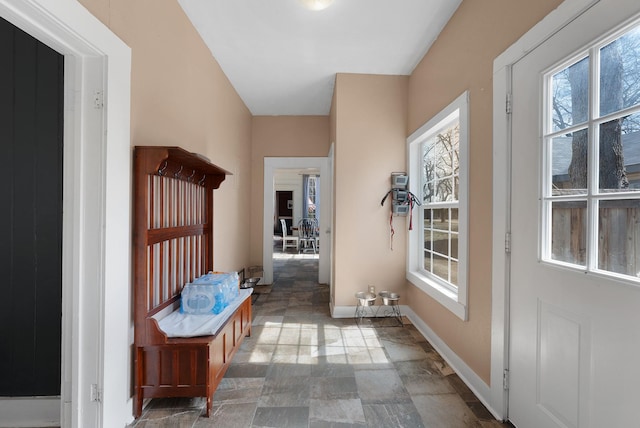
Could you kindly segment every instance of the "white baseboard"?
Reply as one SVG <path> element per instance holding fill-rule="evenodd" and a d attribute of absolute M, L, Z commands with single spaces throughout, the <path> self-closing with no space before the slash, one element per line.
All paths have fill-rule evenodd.
<path fill-rule="evenodd" d="M 491 406 L 491 388 L 441 339 L 435 333 L 429 326 L 408 307 L 403 308 L 403 313 L 429 342 L 461 379 L 472 391 L 497 420 L 502 420 L 498 412 Z"/>
<path fill-rule="evenodd" d="M 4 428 L 45 427 L 59 427 L 61 422 L 60 414 L 61 408 L 60 401 L 60 397 L 2 397 L 0 400 L 0 427 Z"/>

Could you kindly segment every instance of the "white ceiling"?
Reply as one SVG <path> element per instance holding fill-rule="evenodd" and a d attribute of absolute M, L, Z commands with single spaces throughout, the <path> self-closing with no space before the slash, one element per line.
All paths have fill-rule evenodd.
<path fill-rule="evenodd" d="M 298 0 L 179 0 L 187 15 L 201 35 L 232 84 L 253 115 L 328 115 L 336 73 L 349 73 L 409 75 L 427 51 L 462 0 L 336 0 L 327 10 L 311 11 L 303 7 Z"/>

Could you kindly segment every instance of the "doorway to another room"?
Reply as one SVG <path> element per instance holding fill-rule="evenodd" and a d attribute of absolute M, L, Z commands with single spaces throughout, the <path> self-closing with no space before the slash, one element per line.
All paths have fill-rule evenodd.
<path fill-rule="evenodd" d="M 320 157 L 310 157 L 308 158 L 265 158 L 263 230 L 263 250 L 264 284 L 273 283 L 273 259 L 282 257 L 311 258 L 318 259 L 318 283 L 329 284 L 330 224 L 330 192 L 323 189 L 331 189 L 328 168 L 328 158 Z M 311 236 L 307 237 L 303 232 L 304 224 L 312 224 Z"/>

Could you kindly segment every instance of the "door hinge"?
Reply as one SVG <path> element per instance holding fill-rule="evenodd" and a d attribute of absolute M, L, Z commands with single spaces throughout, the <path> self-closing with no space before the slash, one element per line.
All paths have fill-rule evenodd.
<path fill-rule="evenodd" d="M 90 391 L 90 401 L 93 402 L 101 402 L 101 390 L 98 386 L 97 384 L 91 384 Z"/>
<path fill-rule="evenodd" d="M 509 370 L 507 369 L 506 368 L 503 372 L 503 388 L 504 390 L 508 390 L 509 388 L 509 384 L 510 380 L 509 375 Z"/>
<path fill-rule="evenodd" d="M 511 233 L 509 232 L 508 231 L 505 235 L 505 253 L 509 254 L 511 251 Z"/>
<path fill-rule="evenodd" d="M 508 115 L 512 113 L 512 95 L 510 92 L 506 94 L 506 107 L 505 105 L 506 110 L 506 114 L 508 114 Z"/>
<path fill-rule="evenodd" d="M 94 108 L 97 109 L 102 109 L 104 105 L 104 98 L 103 91 L 94 91 L 93 94 L 93 100 Z"/>

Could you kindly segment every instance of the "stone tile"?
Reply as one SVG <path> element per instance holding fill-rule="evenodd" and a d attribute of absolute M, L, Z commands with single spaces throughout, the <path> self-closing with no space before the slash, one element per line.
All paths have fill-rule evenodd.
<path fill-rule="evenodd" d="M 409 376 L 424 375 L 429 376 L 433 375 L 437 373 L 440 377 L 440 373 L 435 371 L 431 363 L 427 358 L 422 360 L 408 361 L 400 361 L 394 362 L 394 366 L 398 372 L 399 376 Z"/>
<path fill-rule="evenodd" d="M 202 417 L 197 420 L 192 428 L 222 428 L 243 428 L 250 427 L 256 411 L 256 403 L 250 404 L 245 403 L 241 404 L 226 404 L 212 407 L 212 414 L 210 418 Z"/>
<path fill-rule="evenodd" d="M 410 402 L 411 399 L 400 378 L 394 369 L 383 369 L 379 370 L 356 370 L 355 376 L 358 392 L 363 404 L 394 403 Z"/>
<path fill-rule="evenodd" d="M 418 345 L 393 342 L 385 340 L 381 340 L 384 348 L 392 361 L 406 361 L 423 360 L 427 357 L 425 351 Z"/>
<path fill-rule="evenodd" d="M 355 372 L 353 366 L 346 364 L 337 364 L 328 363 L 324 364 L 313 364 L 311 367 L 311 377 L 355 377 Z"/>
<path fill-rule="evenodd" d="M 329 426 L 333 427 L 340 426 L 366 426 L 365 417 L 362 404 L 358 398 L 352 399 L 314 399 L 310 400 L 309 409 L 309 426 L 319 427 L 324 426 Z"/>
<path fill-rule="evenodd" d="M 229 378 L 225 377 L 221 381 L 216 390 L 213 397 L 214 405 L 246 403 L 257 403 L 262 393 L 265 378 Z"/>
<path fill-rule="evenodd" d="M 234 357 L 233 362 L 237 364 L 245 363 L 258 364 L 267 364 L 272 361 L 275 348 L 275 345 L 267 344 L 269 345 L 256 345 L 251 349 L 247 349 L 239 348 Z"/>
<path fill-rule="evenodd" d="M 348 358 L 348 363 L 355 366 L 356 370 L 374 368 L 393 368 L 392 362 L 388 357 L 383 348 L 355 347 L 347 346 L 349 347 L 345 347 Z"/>
<path fill-rule="evenodd" d="M 356 383 L 355 376 L 349 377 L 315 377 L 310 379 L 310 397 L 313 399 L 331 400 L 340 399 L 358 399 L 358 389 Z"/>
<path fill-rule="evenodd" d="M 235 358 L 234 361 L 229 367 L 225 375 L 225 378 L 254 378 L 265 377 L 268 370 L 270 366 L 267 364 L 243 363 L 235 362 Z"/>
<path fill-rule="evenodd" d="M 432 375 L 417 375 L 401 376 L 401 379 L 408 393 L 413 396 L 416 395 L 423 395 L 440 394 L 455 393 L 455 391 L 446 378 L 436 374 Z"/>
<path fill-rule="evenodd" d="M 266 378 L 261 397 L 260 397 L 258 404 L 259 407 L 291 407 L 308 406 L 310 395 L 310 378 L 306 377 L 298 377 L 293 376 L 287 377 Z"/>
<path fill-rule="evenodd" d="M 300 428 L 308 426 L 309 412 L 309 407 L 268 407 L 260 408 L 259 406 L 256 410 L 252 425 L 251 426 L 255 428 Z"/>
<path fill-rule="evenodd" d="M 457 393 L 462 399 L 463 401 L 467 402 L 480 402 L 475 395 L 463 381 L 459 377 L 457 374 L 454 373 L 448 376 L 447 375 L 447 380 Z"/>
<path fill-rule="evenodd" d="M 156 428 L 191 428 L 198 419 L 199 419 L 201 411 L 200 409 L 184 410 L 179 411 L 168 409 L 151 409 L 135 422 L 130 428 L 147 428 L 151 427 Z"/>
<path fill-rule="evenodd" d="M 279 326 L 282 324 L 284 316 L 264 316 L 260 315 L 255 317 L 253 321 L 252 326 L 260 325 L 267 326 Z"/>
<path fill-rule="evenodd" d="M 441 425 L 424 425 L 420 415 L 412 403 L 408 403 L 380 404 L 364 404 L 363 407 L 368 428 L 387 428 L 389 427 L 400 428 L 406 427 L 407 428 L 436 427 L 450 428 L 447 424 Z"/>
<path fill-rule="evenodd" d="M 266 373 L 266 378 L 273 378 L 296 377 L 302 377 L 309 378 L 311 375 L 311 365 L 307 364 L 271 364 L 269 368 Z"/>
<path fill-rule="evenodd" d="M 480 428 L 480 425 L 473 413 L 460 397 L 456 393 L 450 394 L 420 395 L 411 397 L 417 410 L 421 416 L 425 426 L 430 427 L 465 428 Z"/>
<path fill-rule="evenodd" d="M 274 364 L 300 364 L 307 365 L 311 364 L 311 358 L 312 346 L 283 345 L 276 345 L 273 353 L 272 362 Z"/>

